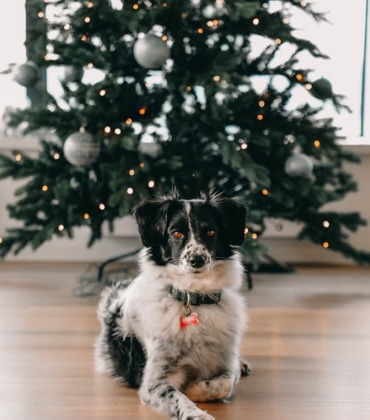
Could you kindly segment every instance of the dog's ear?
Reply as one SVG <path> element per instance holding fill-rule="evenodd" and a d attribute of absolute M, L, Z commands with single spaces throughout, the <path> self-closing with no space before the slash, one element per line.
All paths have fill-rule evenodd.
<path fill-rule="evenodd" d="M 215 206 L 221 214 L 224 225 L 226 237 L 230 245 L 241 245 L 245 238 L 245 229 L 246 217 L 247 211 L 245 206 L 240 202 L 236 199 L 232 198 L 227 198 L 218 196 L 214 199 L 211 199 L 211 203 L 213 202 Z"/>
<path fill-rule="evenodd" d="M 135 206 L 132 212 L 133 215 L 136 219 L 143 246 L 149 247 L 160 242 L 164 237 L 167 225 L 168 211 L 172 200 L 164 199 L 154 199 L 140 202 L 137 206 Z"/>

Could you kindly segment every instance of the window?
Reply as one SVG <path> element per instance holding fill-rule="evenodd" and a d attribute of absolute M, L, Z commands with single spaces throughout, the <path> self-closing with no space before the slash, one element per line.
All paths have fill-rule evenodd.
<path fill-rule="evenodd" d="M 12 64 L 18 64 L 26 61 L 26 51 L 24 45 L 26 26 L 24 4 L 24 0 L 14 0 L 10 2 L 2 2 L 0 6 L 0 72 L 4 74 L 0 74 L 0 117 L 5 115 L 10 108 L 25 107 L 29 105 L 30 101 L 27 95 L 25 88 L 19 85 L 12 80 L 12 74 L 7 72 Z"/>
<path fill-rule="evenodd" d="M 370 139 L 370 98 L 366 103 L 366 94 L 370 94 L 370 89 L 366 89 L 365 81 L 370 82 L 370 74 L 366 75 L 366 57 L 365 48 L 367 4 L 370 0 L 358 0 L 349 7 L 347 2 L 339 2 L 335 0 L 321 0 L 312 5 L 317 12 L 328 12 L 327 16 L 330 23 L 317 23 L 303 13 L 296 13 L 291 19 L 292 26 L 297 27 L 297 35 L 310 40 L 324 53 L 331 58 L 327 60 L 319 59 L 301 55 L 302 67 L 314 69 L 311 75 L 313 80 L 323 77 L 330 81 L 334 92 L 346 96 L 344 103 L 350 107 L 353 113 L 342 112 L 338 114 L 330 102 L 325 103 L 315 98 L 303 89 L 294 94 L 290 105 L 293 109 L 304 100 L 315 106 L 323 106 L 320 117 L 334 117 L 334 125 L 342 128 L 341 134 L 351 141 L 355 142 L 361 138 Z M 0 8 L 0 72 L 4 73 L 11 63 L 18 64 L 26 62 L 26 53 L 24 45 L 26 26 L 24 0 L 14 0 L 10 2 L 1 2 Z M 0 74 L 0 118 L 11 108 L 32 106 L 32 102 L 27 95 L 27 90 L 12 80 L 12 74 Z M 51 67 L 48 71 L 48 89 L 54 95 L 60 94 L 61 90 L 59 81 L 61 77 L 61 69 Z M 277 0 L 268 2 L 271 9 L 282 7 L 284 2 Z"/>

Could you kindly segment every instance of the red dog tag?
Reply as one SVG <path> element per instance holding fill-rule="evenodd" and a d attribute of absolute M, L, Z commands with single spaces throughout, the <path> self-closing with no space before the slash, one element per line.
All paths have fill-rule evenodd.
<path fill-rule="evenodd" d="M 198 317 L 196 313 L 194 312 L 193 311 L 190 315 L 184 316 L 180 316 L 180 328 L 182 329 L 191 324 L 194 325 L 198 325 L 199 323 Z"/>

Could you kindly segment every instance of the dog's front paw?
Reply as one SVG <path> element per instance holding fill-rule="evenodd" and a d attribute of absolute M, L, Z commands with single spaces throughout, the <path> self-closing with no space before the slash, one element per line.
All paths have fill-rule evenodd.
<path fill-rule="evenodd" d="M 199 410 L 199 414 L 191 414 L 185 417 L 186 420 L 215 420 L 215 417 L 214 417 L 205 411 Z"/>
<path fill-rule="evenodd" d="M 250 375 L 251 371 L 252 371 L 251 366 L 246 360 L 242 359 L 240 361 L 240 366 L 241 376 L 246 376 Z"/>

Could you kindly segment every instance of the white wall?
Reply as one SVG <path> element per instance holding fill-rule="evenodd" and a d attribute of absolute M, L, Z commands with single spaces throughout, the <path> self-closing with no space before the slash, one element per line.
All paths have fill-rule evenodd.
<path fill-rule="evenodd" d="M 89 236 L 88 228 L 75 229 L 74 240 L 55 238 L 34 251 L 26 247 L 18 256 L 8 255 L 5 260 L 32 261 L 75 261 L 98 262 L 140 248 L 141 244 L 135 223 L 129 216 L 116 222 L 114 234 L 106 233 L 103 239 L 90 248 L 86 247 Z M 272 220 L 263 240 L 268 246 L 270 255 L 277 260 L 288 263 L 330 263 L 335 262 L 352 263 L 336 253 L 324 249 L 307 241 L 297 241 L 294 237 L 298 227 L 294 224 L 283 221 L 282 225 Z M 358 146 L 351 146 L 362 158 L 362 165 L 352 165 L 348 168 L 353 174 L 359 185 L 358 192 L 349 194 L 344 201 L 336 203 L 333 207 L 339 211 L 360 211 L 362 215 L 370 221 L 370 146 Z M 0 236 L 4 234 L 6 228 L 15 226 L 15 221 L 9 219 L 6 209 L 6 205 L 14 200 L 13 192 L 21 182 L 8 179 L 0 180 Z M 20 139 L 0 138 L 0 153 L 7 153 L 14 149 L 18 149 L 25 153 L 33 154 L 38 150 L 38 143 L 33 139 Z M 351 237 L 351 241 L 356 247 L 370 251 L 370 225 L 361 229 Z"/>

